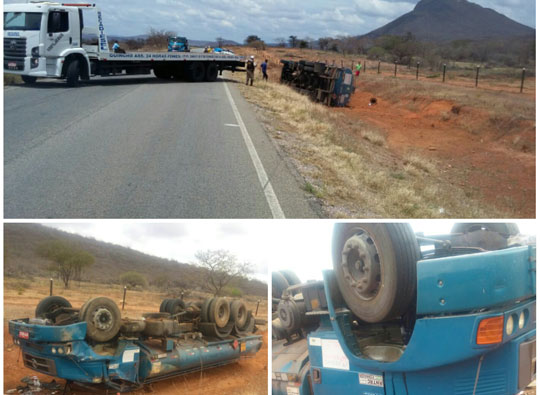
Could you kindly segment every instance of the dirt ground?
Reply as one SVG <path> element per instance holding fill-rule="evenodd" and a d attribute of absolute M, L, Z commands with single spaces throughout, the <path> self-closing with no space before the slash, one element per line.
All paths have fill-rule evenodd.
<path fill-rule="evenodd" d="M 243 359 L 236 363 L 203 371 L 197 372 L 151 384 L 132 394 L 206 394 L 211 393 L 257 395 L 267 394 L 268 378 L 268 333 L 266 325 L 259 325 L 259 333 L 263 338 L 263 347 L 254 357 Z M 47 281 L 43 280 L 32 286 L 32 290 L 24 291 L 21 296 L 14 286 L 15 280 L 5 279 L 4 288 L 4 392 L 23 384 L 20 380 L 27 376 L 36 376 L 43 382 L 51 382 L 52 377 L 38 373 L 24 367 L 19 348 L 15 346 L 9 333 L 7 323 L 10 319 L 27 317 L 31 317 L 39 300 L 48 295 Z M 122 292 L 121 287 L 95 284 L 83 284 L 79 286 L 75 284 L 71 290 L 59 289 L 54 293 L 66 297 L 74 307 L 79 307 L 91 296 L 108 295 L 121 306 Z M 123 316 L 136 317 L 145 312 L 158 311 L 160 302 L 166 295 L 150 291 L 146 292 L 128 291 L 126 304 Z M 267 319 L 267 300 L 261 300 L 256 318 Z M 245 296 L 248 306 L 254 314 L 259 297 Z M 206 295 L 193 292 L 186 300 L 193 300 Z M 75 394 L 84 394 L 89 392 L 75 390 Z M 63 385 L 64 380 L 56 380 Z"/>
<path fill-rule="evenodd" d="M 394 103 L 379 97 L 373 92 L 363 89 L 361 80 L 358 89 L 352 97 L 349 108 L 335 111 L 341 111 L 370 124 L 375 125 L 385 136 L 390 149 L 399 154 L 412 150 L 443 163 L 446 167 L 445 174 L 451 183 L 463 187 L 467 185 L 472 186 L 489 203 L 502 209 L 506 208 L 509 201 L 525 216 L 533 217 L 535 212 L 535 182 L 536 160 L 534 151 L 535 137 L 535 122 L 522 121 L 522 128 L 520 134 L 498 135 L 495 130 L 476 131 L 472 133 L 462 125 L 486 124 L 483 121 L 489 117 L 485 110 L 472 107 L 462 107 L 450 100 L 436 100 L 420 97 L 415 100 L 415 106 L 410 110 L 410 100 L 404 99 Z M 369 106 L 371 97 L 377 97 L 377 104 Z M 522 145 L 516 149 L 514 142 L 520 140 Z M 504 194 L 505 200 L 500 198 Z"/>
<path fill-rule="evenodd" d="M 368 61 L 368 72 L 361 72 L 356 81 L 356 90 L 346 108 L 335 108 L 328 110 L 345 114 L 349 122 L 359 122 L 383 135 L 390 154 L 397 158 L 403 158 L 410 152 L 437 162 L 443 181 L 463 191 L 465 195 L 500 210 L 499 217 L 526 218 L 535 217 L 536 141 L 535 99 L 535 76 L 527 76 L 524 92 L 519 94 L 519 79 L 494 75 L 482 76 L 478 88 L 474 88 L 474 79 L 459 77 L 460 72 L 449 72 L 445 84 L 439 78 L 429 79 L 424 75 L 416 82 L 414 71 L 401 66 L 396 79 L 393 75 L 393 65 L 382 64 L 381 74 L 377 74 L 373 61 Z M 335 54 L 328 54 L 307 50 L 271 48 L 258 52 L 244 48 L 237 48 L 237 52 L 246 55 L 253 53 L 259 63 L 265 58 L 269 60 L 269 74 L 272 81 L 279 81 L 281 69 L 280 59 L 305 60 L 325 60 L 350 67 L 352 59 Z M 378 99 L 375 105 L 369 105 L 372 98 Z M 256 79 L 261 77 L 256 72 Z"/>

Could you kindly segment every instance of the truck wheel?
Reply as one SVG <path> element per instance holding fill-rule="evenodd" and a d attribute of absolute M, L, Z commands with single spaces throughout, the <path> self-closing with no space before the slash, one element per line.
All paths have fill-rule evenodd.
<path fill-rule="evenodd" d="M 289 270 L 282 270 L 278 272 L 287 280 L 287 281 L 290 287 L 291 286 L 296 285 L 301 283 L 300 279 L 298 277 L 293 271 Z"/>
<path fill-rule="evenodd" d="M 272 272 L 272 296 L 277 299 L 281 298 L 282 294 L 285 289 L 289 287 L 289 284 L 286 278 L 279 272 Z"/>
<path fill-rule="evenodd" d="M 333 265 L 339 288 L 347 305 L 357 317 L 366 322 L 373 323 L 385 321 L 404 314 L 413 302 L 416 289 L 416 264 L 420 257 L 420 250 L 410 225 L 401 223 L 380 223 L 376 224 L 358 223 L 335 224 L 332 245 Z"/>
<path fill-rule="evenodd" d="M 210 321 L 215 323 L 217 327 L 222 328 L 226 326 L 229 321 L 230 317 L 230 309 L 229 302 L 224 298 L 215 298 L 213 302 L 210 304 L 208 314 Z"/>
<path fill-rule="evenodd" d="M 168 312 L 171 314 L 176 314 L 180 312 L 185 310 L 185 303 L 183 300 L 179 299 L 170 299 L 168 303 L 166 305 L 166 312 Z"/>
<path fill-rule="evenodd" d="M 205 79 L 209 82 L 213 82 L 217 80 L 218 74 L 218 67 L 216 63 L 212 62 L 207 65 L 206 70 L 206 75 Z"/>
<path fill-rule="evenodd" d="M 110 340 L 118 334 L 121 324 L 121 313 L 115 302 L 106 297 L 98 297 L 89 301 L 86 307 L 83 318 L 87 325 L 87 336 L 91 339 L 97 342 L 105 342 Z"/>
<path fill-rule="evenodd" d="M 457 223 L 452 226 L 451 233 L 466 233 L 482 229 L 483 228 L 490 231 L 496 232 L 500 234 L 504 237 L 514 236 L 519 234 L 519 229 L 517 223 Z"/>
<path fill-rule="evenodd" d="M 30 76 L 24 75 L 23 75 L 21 77 L 24 83 L 30 85 L 30 84 L 34 84 L 37 80 L 37 77 Z"/>
<path fill-rule="evenodd" d="M 73 87 L 77 86 L 79 83 L 80 72 L 79 61 L 77 60 L 73 60 L 68 64 L 67 68 L 66 77 L 66 81 L 68 86 Z"/>
<path fill-rule="evenodd" d="M 244 302 L 240 300 L 233 300 L 230 305 L 230 310 L 231 310 L 230 314 L 236 326 L 242 329 L 246 323 L 248 314 L 247 312 L 247 308 Z"/>
<path fill-rule="evenodd" d="M 205 299 L 201 307 L 201 311 L 200 314 L 201 318 L 201 322 L 209 322 L 208 311 L 209 306 L 213 300 L 215 298 L 209 298 Z"/>
<path fill-rule="evenodd" d="M 45 318 L 47 314 L 59 308 L 64 307 L 71 308 L 72 306 L 68 300 L 63 297 L 59 296 L 48 296 L 40 301 L 37 306 L 35 310 L 35 318 Z"/>
<path fill-rule="evenodd" d="M 172 77 L 172 75 L 170 71 L 167 67 L 156 67 L 152 70 L 154 71 L 154 75 L 159 79 L 161 79 L 170 80 Z"/>
<path fill-rule="evenodd" d="M 206 72 L 204 64 L 201 62 L 192 62 L 189 66 L 188 72 L 190 81 L 195 82 L 200 82 L 204 80 Z"/>
<path fill-rule="evenodd" d="M 168 303 L 171 299 L 170 298 L 166 298 L 165 300 L 164 298 L 160 305 L 159 312 L 167 312 L 166 307 Z"/>

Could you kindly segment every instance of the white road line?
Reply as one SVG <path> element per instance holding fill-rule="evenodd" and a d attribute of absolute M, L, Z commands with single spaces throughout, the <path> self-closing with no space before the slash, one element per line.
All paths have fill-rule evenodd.
<path fill-rule="evenodd" d="M 256 171 L 268 204 L 274 218 L 279 219 L 285 218 L 285 216 L 265 170 L 245 125 L 231 94 L 227 83 L 224 83 L 225 90 L 235 116 L 241 131 L 243 138 L 252 161 Z"/>
<path fill-rule="evenodd" d="M 234 127 L 241 127 L 237 124 L 231 124 L 227 123 L 226 125 L 225 123 L 225 126 Z"/>

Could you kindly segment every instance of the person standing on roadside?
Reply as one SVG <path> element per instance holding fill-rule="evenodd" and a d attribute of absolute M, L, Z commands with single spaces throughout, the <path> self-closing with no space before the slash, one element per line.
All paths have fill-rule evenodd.
<path fill-rule="evenodd" d="M 254 78 L 255 66 L 254 56 L 250 56 L 247 63 L 246 68 L 246 85 L 253 85 Z"/>
<path fill-rule="evenodd" d="M 355 76 L 357 76 L 358 77 L 362 68 L 362 64 L 359 62 L 357 62 L 356 67 Z"/>
<path fill-rule="evenodd" d="M 260 65 L 263 77 L 263 80 L 268 81 L 267 69 L 268 61 L 266 58 L 265 61 Z"/>

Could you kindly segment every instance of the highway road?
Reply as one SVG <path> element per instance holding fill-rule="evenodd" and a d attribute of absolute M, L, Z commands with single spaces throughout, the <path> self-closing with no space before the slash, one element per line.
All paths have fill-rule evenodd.
<path fill-rule="evenodd" d="M 318 216 L 298 180 L 289 169 L 257 120 L 251 107 L 241 96 L 232 81 L 222 80 L 212 83 L 163 82 L 150 76 L 138 77 L 98 78 L 78 88 L 68 88 L 63 81 L 43 80 L 32 86 L 11 86 L 4 89 L 4 218 L 312 218 Z"/>

